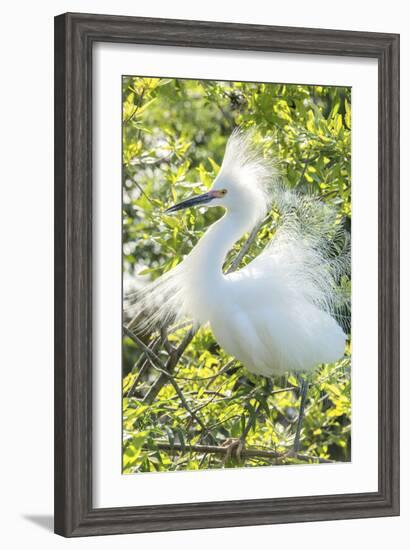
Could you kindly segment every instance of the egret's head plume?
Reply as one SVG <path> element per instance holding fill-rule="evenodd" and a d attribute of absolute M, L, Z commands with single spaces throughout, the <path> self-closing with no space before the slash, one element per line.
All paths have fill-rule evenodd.
<path fill-rule="evenodd" d="M 224 196 L 215 201 L 214 204 L 225 206 L 228 211 L 246 216 L 254 224 L 263 218 L 269 209 L 272 201 L 272 192 L 277 176 L 277 172 L 274 162 L 264 157 L 262 147 L 255 142 L 256 135 L 254 130 L 245 130 L 237 127 L 230 137 L 227 143 L 221 168 L 213 184 L 212 191 L 224 192 Z"/>
<path fill-rule="evenodd" d="M 203 205 L 210 206 L 223 206 L 232 214 L 237 214 L 248 221 L 249 225 L 253 225 L 262 219 L 269 209 L 272 201 L 272 191 L 275 187 L 275 182 L 277 174 L 273 160 L 266 159 L 261 147 L 255 143 L 256 134 L 254 130 L 246 130 L 239 128 L 232 133 L 227 143 L 222 164 L 219 172 L 210 191 L 187 199 L 169 208 L 166 212 L 171 213 L 187 208 Z"/>

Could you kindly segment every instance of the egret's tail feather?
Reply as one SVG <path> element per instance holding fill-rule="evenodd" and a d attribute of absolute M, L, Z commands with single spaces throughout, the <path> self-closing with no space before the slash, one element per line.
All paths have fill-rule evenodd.
<path fill-rule="evenodd" d="M 125 309 L 129 320 L 128 324 L 128 328 L 142 332 L 149 332 L 171 324 L 184 318 L 183 311 L 183 289 L 181 267 L 177 266 L 154 281 L 147 283 L 130 297 L 126 298 L 126 305 Z"/>

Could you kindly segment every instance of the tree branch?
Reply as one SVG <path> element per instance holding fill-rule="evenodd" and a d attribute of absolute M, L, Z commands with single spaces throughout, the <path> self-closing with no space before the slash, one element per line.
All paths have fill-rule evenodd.
<path fill-rule="evenodd" d="M 261 227 L 264 222 L 264 220 L 254 227 L 237 255 L 234 259 L 231 265 L 227 271 L 228 274 L 236 270 L 245 256 L 249 250 L 259 231 Z"/>
<path fill-rule="evenodd" d="M 292 457 L 308 462 L 313 461 L 320 463 L 335 463 L 331 460 L 313 456 L 291 452 L 279 453 L 275 451 L 253 448 L 244 448 L 241 452 L 241 458 L 257 458 L 282 459 Z M 169 451 L 204 453 L 226 455 L 227 451 L 227 447 L 215 445 L 184 445 L 176 443 L 172 444 L 168 442 L 156 441 L 155 445 L 158 450 Z M 142 447 L 146 450 L 152 450 L 152 448 Z"/>

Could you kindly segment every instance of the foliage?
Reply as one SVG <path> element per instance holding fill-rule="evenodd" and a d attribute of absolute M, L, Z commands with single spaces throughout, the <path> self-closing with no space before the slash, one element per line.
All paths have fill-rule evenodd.
<path fill-rule="evenodd" d="M 123 77 L 123 263 L 125 296 L 135 290 L 142 279 L 153 279 L 177 265 L 196 243 L 206 227 L 222 214 L 218 209 L 188 210 L 176 216 L 163 215 L 164 209 L 188 195 L 207 191 L 218 171 L 227 139 L 235 126 L 257 126 L 260 140 L 267 155 L 273 151 L 287 184 L 303 193 L 314 193 L 335 206 L 339 218 L 350 232 L 350 136 L 351 130 L 350 89 L 338 87 Z M 334 365 L 320 365 L 310 377 L 299 449 L 293 449 L 301 399 L 300 381 L 291 375 L 273 380 L 273 387 L 267 390 L 265 379 L 252 375 L 217 345 L 209 328 L 201 327 L 167 375 L 162 372 L 191 327 L 168 329 L 168 338 L 164 342 L 164 335 L 124 335 L 123 353 L 123 473 L 134 472 L 246 466 L 323 460 L 350 460 L 350 345 L 343 360 Z M 268 449 L 276 453 L 274 457 L 245 457 L 238 453 L 192 452 L 193 445 L 223 446 L 232 439 L 241 437 L 249 418 L 253 425 L 246 438 L 246 448 Z M 245 265 L 261 251 L 274 233 L 274 212 L 267 218 L 240 264 Z M 244 244 L 245 237 L 235 245 L 226 262 L 227 268 Z M 131 312 L 126 306 L 124 313 L 125 325 Z M 144 353 L 144 345 L 149 347 L 156 355 Z M 158 442 L 167 443 L 168 448 L 158 448 Z"/>

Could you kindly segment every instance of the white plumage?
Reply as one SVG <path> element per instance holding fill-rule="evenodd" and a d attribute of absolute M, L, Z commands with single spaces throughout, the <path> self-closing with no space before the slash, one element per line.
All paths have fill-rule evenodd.
<path fill-rule="evenodd" d="M 344 355 L 346 336 L 334 316 L 347 299 L 340 291 L 339 279 L 348 269 L 350 259 L 347 245 L 341 253 L 335 254 L 335 243 L 344 240 L 343 230 L 336 222 L 335 211 L 314 197 L 302 195 L 288 190 L 282 185 L 272 162 L 265 159 L 260 150 L 253 145 L 253 133 L 237 130 L 232 135 L 227 144 L 223 163 L 210 192 L 172 207 L 169 212 L 196 205 L 223 206 L 226 214 L 209 228 L 191 252 L 178 266 L 145 287 L 138 297 L 139 311 L 149 313 L 142 322 L 139 314 L 132 325 L 142 329 L 188 317 L 198 325 L 209 323 L 216 339 L 222 348 L 242 362 L 249 371 L 266 376 L 288 372 L 308 371 L 321 363 L 332 363 Z M 228 274 L 223 273 L 223 266 L 226 256 L 236 241 L 262 221 L 272 206 L 278 214 L 278 225 L 273 239 L 260 255 L 243 268 Z"/>

